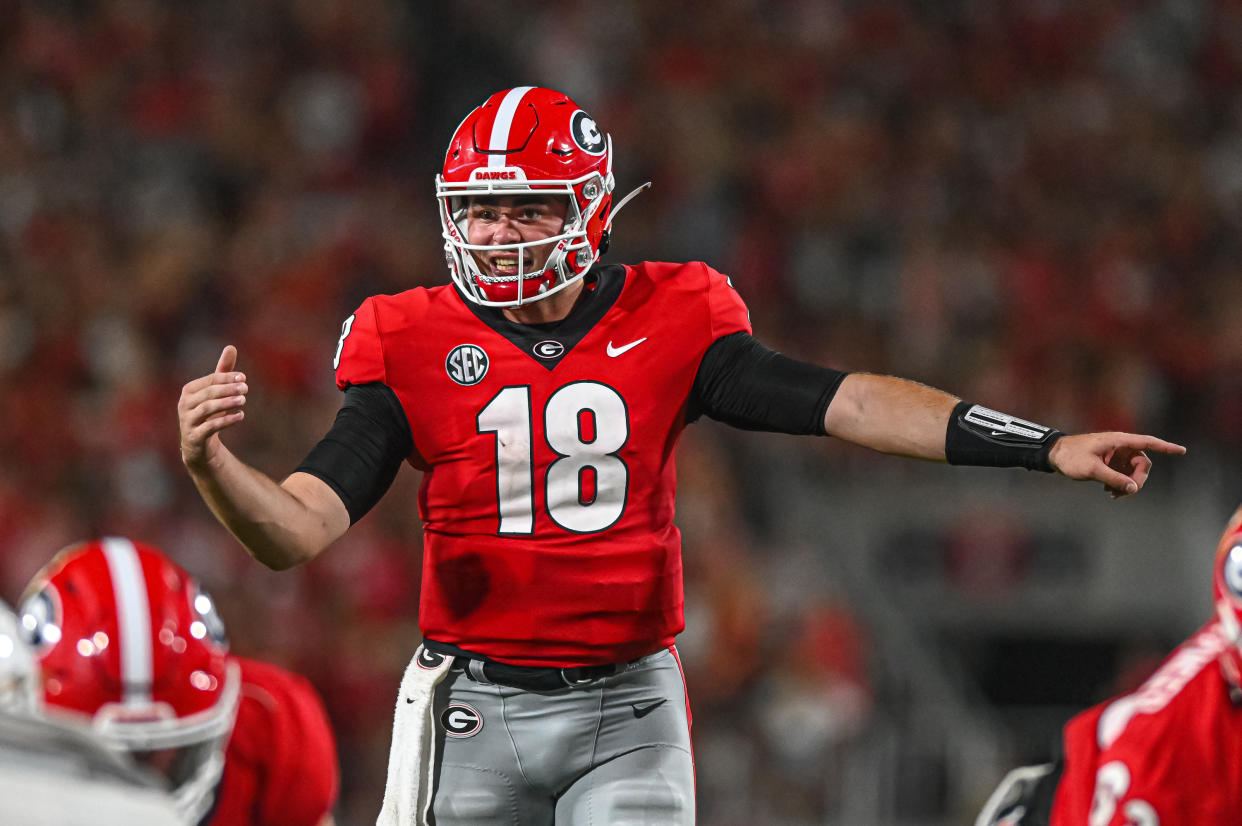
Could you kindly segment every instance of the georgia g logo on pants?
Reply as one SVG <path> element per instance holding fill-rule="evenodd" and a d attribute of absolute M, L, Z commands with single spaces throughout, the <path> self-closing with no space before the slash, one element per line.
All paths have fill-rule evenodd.
<path fill-rule="evenodd" d="M 439 717 L 440 723 L 447 736 L 457 738 L 466 738 L 476 734 L 483 728 L 483 718 L 477 710 L 467 704 L 455 702 L 446 707 Z"/>

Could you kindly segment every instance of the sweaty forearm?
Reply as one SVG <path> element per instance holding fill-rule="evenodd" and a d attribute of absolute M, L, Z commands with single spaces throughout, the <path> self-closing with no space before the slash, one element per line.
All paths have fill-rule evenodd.
<path fill-rule="evenodd" d="M 844 378 L 824 416 L 825 431 L 830 435 L 884 453 L 941 462 L 945 461 L 945 433 L 949 417 L 958 399 L 952 395 L 917 382 L 890 376 L 852 372 Z"/>
<path fill-rule="evenodd" d="M 224 525 L 255 559 L 272 569 L 283 570 L 310 560 L 343 534 L 349 524 L 348 513 L 332 491 L 321 481 L 306 474 L 296 473 L 279 484 L 265 474 L 243 462 L 226 449 L 220 449 L 209 465 L 198 467 L 188 466 L 192 478 L 202 497 L 218 520 Z"/>

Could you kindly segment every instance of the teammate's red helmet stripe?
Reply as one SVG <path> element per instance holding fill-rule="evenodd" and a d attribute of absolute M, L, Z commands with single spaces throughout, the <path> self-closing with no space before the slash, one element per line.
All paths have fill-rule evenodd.
<path fill-rule="evenodd" d="M 119 634 L 123 703 L 148 705 L 152 699 L 153 664 L 151 612 L 143 568 L 133 543 L 124 538 L 106 538 L 100 543 L 108 566 L 115 600 Z"/>

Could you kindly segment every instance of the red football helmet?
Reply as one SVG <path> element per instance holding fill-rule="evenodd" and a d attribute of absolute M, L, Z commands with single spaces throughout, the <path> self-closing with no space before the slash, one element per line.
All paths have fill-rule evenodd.
<path fill-rule="evenodd" d="M 65 548 L 32 579 L 23 598 L 20 621 L 23 633 L 41 670 L 45 710 L 83 720 L 107 744 L 164 773 L 183 815 L 193 824 L 207 812 L 223 770 L 224 750 L 235 719 L 240 685 L 239 667 L 228 658 L 223 624 L 212 602 L 193 578 L 156 548 L 121 538 L 108 538 Z"/>
<path fill-rule="evenodd" d="M 495 93 L 461 122 L 449 143 L 442 173 L 435 178 L 446 254 L 451 277 L 468 299 L 484 306 L 513 307 L 552 295 L 581 278 L 606 249 L 613 217 L 629 199 L 650 184 L 640 187 L 612 208 L 614 184 L 611 139 L 590 116 L 565 94 L 545 88 L 519 87 Z M 569 203 L 563 231 L 547 240 L 502 245 L 469 244 L 465 209 L 472 196 L 563 195 Z M 483 273 L 474 259 L 472 251 L 514 251 L 518 262 L 517 275 L 497 277 Z M 523 272 L 524 254 L 531 246 L 554 245 L 540 271 Z"/>
<path fill-rule="evenodd" d="M 1214 569 L 1214 598 L 1222 635 L 1229 644 L 1221 658 L 1223 670 L 1230 683 L 1237 688 L 1242 688 L 1242 506 L 1232 516 L 1218 544 Z"/>

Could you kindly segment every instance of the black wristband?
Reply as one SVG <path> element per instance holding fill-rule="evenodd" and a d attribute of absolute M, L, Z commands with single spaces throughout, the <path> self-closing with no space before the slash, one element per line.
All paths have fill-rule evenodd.
<path fill-rule="evenodd" d="M 1046 472 L 1054 471 L 1049 460 L 1049 453 L 1053 444 L 1064 434 L 1060 431 L 966 402 L 958 402 L 950 416 L 946 432 L 945 455 L 949 464 L 997 467 L 1019 467 Z"/>

